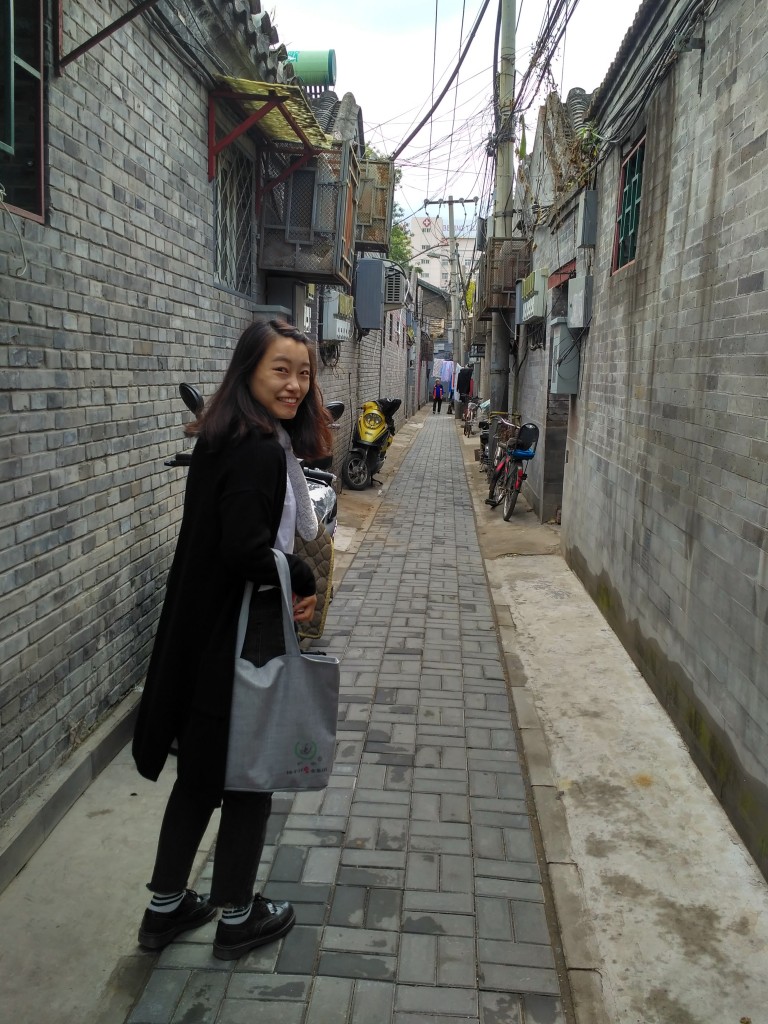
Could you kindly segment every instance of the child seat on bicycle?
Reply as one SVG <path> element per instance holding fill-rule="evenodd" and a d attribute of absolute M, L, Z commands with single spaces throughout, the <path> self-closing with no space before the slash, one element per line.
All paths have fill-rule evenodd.
<path fill-rule="evenodd" d="M 534 457 L 539 437 L 539 429 L 537 425 L 532 423 L 526 423 L 521 426 L 515 439 L 515 446 L 511 456 L 516 459 L 528 460 Z"/>

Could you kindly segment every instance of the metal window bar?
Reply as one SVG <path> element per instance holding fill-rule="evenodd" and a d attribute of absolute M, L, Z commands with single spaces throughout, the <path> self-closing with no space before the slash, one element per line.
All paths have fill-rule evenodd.
<path fill-rule="evenodd" d="M 255 186 L 253 161 L 238 147 L 232 146 L 220 153 L 217 166 L 216 246 L 215 261 L 216 275 L 222 284 L 240 293 L 251 294 L 253 283 L 254 203 Z"/>
<path fill-rule="evenodd" d="M 626 160 L 623 171 L 622 199 L 618 225 L 619 237 L 617 268 L 631 262 L 635 257 L 636 252 L 643 171 L 644 151 L 645 146 L 643 141 Z"/>

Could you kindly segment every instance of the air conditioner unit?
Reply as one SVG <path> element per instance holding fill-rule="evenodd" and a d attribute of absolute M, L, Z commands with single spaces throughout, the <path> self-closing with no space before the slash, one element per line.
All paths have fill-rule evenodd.
<path fill-rule="evenodd" d="M 384 302 L 385 308 L 401 308 L 407 304 L 409 290 L 408 282 L 403 272 L 397 265 L 387 261 L 385 276 Z"/>

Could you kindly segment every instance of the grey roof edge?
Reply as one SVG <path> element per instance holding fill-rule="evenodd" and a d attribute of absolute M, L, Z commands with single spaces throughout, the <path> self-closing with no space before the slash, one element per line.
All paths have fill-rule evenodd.
<path fill-rule="evenodd" d="M 425 290 L 444 299 L 446 302 L 450 302 L 450 294 L 426 281 L 421 280 L 420 275 L 417 275 L 417 287 L 420 287 Z"/>
<path fill-rule="evenodd" d="M 634 19 L 623 40 L 602 82 L 594 92 L 586 114 L 586 120 L 594 120 L 601 111 L 611 86 L 616 80 L 630 53 L 647 29 L 651 26 L 658 11 L 667 4 L 670 0 L 642 0 Z"/>

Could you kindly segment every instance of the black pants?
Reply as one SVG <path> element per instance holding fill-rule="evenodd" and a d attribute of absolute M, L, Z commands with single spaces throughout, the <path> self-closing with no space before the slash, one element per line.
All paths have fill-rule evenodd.
<path fill-rule="evenodd" d="M 221 814 L 216 843 L 210 901 L 217 906 L 243 906 L 251 900 L 265 840 L 267 824 L 271 810 L 272 794 L 224 791 L 221 802 Z M 167 893 L 180 891 L 187 886 L 195 857 L 218 801 L 177 779 L 169 797 L 161 829 L 154 871 L 148 887 L 153 892 Z M 280 605 L 280 591 L 254 592 L 242 656 L 259 666 L 285 651 Z M 179 738 L 179 760 L 188 755 L 182 734 Z"/>
<path fill-rule="evenodd" d="M 433 401 L 433 413 L 437 412 L 439 415 L 442 403 L 442 398 L 435 398 Z"/>

